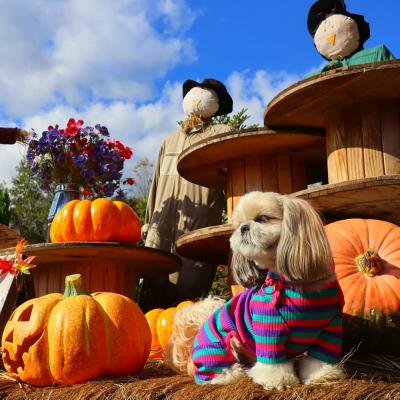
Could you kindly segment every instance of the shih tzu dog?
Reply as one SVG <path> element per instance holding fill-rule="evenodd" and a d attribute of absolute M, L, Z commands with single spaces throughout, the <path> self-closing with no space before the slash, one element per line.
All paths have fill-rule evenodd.
<path fill-rule="evenodd" d="M 306 201 L 290 196 L 269 192 L 252 192 L 243 196 L 234 211 L 232 220 L 235 230 L 230 239 L 233 275 L 237 282 L 247 289 L 226 303 L 218 299 L 209 298 L 180 310 L 176 315 L 171 338 L 165 354 L 166 363 L 175 370 L 193 375 L 197 383 L 226 384 L 232 382 L 246 374 L 266 389 L 276 388 L 280 389 L 300 383 L 307 384 L 344 378 L 344 373 L 339 364 L 342 340 L 342 295 L 333 268 L 333 260 L 322 222 L 317 213 Z M 294 360 L 305 352 L 305 357 Z M 296 374 L 295 360 L 298 368 Z"/>

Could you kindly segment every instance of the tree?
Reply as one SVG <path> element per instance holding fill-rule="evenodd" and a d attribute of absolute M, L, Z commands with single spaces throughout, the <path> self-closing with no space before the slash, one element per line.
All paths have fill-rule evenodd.
<path fill-rule="evenodd" d="M 243 108 L 234 114 L 230 115 L 224 115 L 213 117 L 212 122 L 214 124 L 224 124 L 229 125 L 238 130 L 243 129 L 257 128 L 259 124 L 246 125 L 246 121 L 248 121 L 251 117 L 247 114 L 248 108 Z"/>
<path fill-rule="evenodd" d="M 147 197 L 150 189 L 154 168 L 154 164 L 146 157 L 135 164 L 133 171 L 133 175 L 135 182 L 133 190 L 136 198 L 143 199 Z"/>
<path fill-rule="evenodd" d="M 9 225 L 10 219 L 10 197 L 7 189 L 4 184 L 0 184 L 0 224 Z"/>
<path fill-rule="evenodd" d="M 40 188 L 38 179 L 32 173 L 25 158 L 23 158 L 17 168 L 17 174 L 12 180 L 12 186 L 10 190 L 11 202 L 11 222 L 30 243 L 39 243 L 45 241 L 47 226 L 47 217 L 54 194 L 53 192 L 46 193 Z"/>

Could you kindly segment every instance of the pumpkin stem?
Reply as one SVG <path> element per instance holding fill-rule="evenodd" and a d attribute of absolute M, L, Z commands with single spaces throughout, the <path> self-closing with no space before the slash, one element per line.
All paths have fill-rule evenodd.
<path fill-rule="evenodd" d="M 382 270 L 385 262 L 375 251 L 370 249 L 365 252 L 365 253 L 360 255 L 356 257 L 355 261 L 359 271 L 363 273 L 369 277 L 373 277 L 379 274 Z"/>
<path fill-rule="evenodd" d="M 75 274 L 67 276 L 66 275 L 65 281 L 65 285 L 64 298 L 76 296 L 81 295 L 90 295 L 84 288 L 82 282 L 82 278 L 80 274 Z"/>

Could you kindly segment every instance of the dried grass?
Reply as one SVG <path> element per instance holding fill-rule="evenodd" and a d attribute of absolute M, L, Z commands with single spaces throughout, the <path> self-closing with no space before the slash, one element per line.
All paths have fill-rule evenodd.
<path fill-rule="evenodd" d="M 390 358 L 379 356 L 371 356 L 370 359 L 357 360 L 353 358 L 345 364 L 351 378 L 330 384 L 312 385 L 308 386 L 300 385 L 284 391 L 266 391 L 246 378 L 228 386 L 212 385 L 205 385 L 201 386 L 194 384 L 192 378 L 176 375 L 165 367 L 161 362 L 149 361 L 144 371 L 139 375 L 135 377 L 103 379 L 67 387 L 57 387 L 37 388 L 24 384 L 17 383 L 0 375 L 0 400 L 11 400 L 178 400 L 261 400 L 265 399 L 278 400 L 339 400 L 358 400 L 362 399 L 371 400 L 400 400 L 400 383 L 377 381 L 370 373 L 379 370 L 382 376 L 390 372 L 386 378 L 390 379 L 396 377 L 393 368 L 397 369 L 397 380 L 400 382 L 400 359 Z M 365 379 L 358 379 L 361 375 Z"/>

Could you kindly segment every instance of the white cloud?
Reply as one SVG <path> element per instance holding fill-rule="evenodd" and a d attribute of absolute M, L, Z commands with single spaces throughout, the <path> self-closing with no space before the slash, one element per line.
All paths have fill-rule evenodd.
<path fill-rule="evenodd" d="M 265 70 L 259 70 L 252 73 L 250 71 L 234 72 L 227 78 L 227 87 L 234 101 L 234 113 L 244 108 L 248 108 L 248 113 L 251 117 L 247 124 L 253 123 L 263 126 L 263 117 L 265 108 L 271 99 L 282 90 L 300 79 L 301 77 L 289 74 L 283 71 L 278 73 L 271 73 Z"/>
<path fill-rule="evenodd" d="M 167 82 L 161 94 L 157 100 L 140 104 L 130 101 L 115 101 L 109 104 L 97 102 L 87 106 L 80 110 L 71 106 L 57 106 L 48 111 L 39 113 L 25 118 L 22 125 L 26 128 L 32 128 L 39 132 L 46 129 L 48 125 L 57 123 L 61 126 L 65 126 L 69 117 L 82 118 L 88 126 L 100 123 L 108 127 L 112 138 L 118 139 L 134 149 L 134 157 L 126 163 L 125 174 L 129 175 L 133 169 L 134 164 L 145 157 L 155 161 L 160 145 L 167 134 L 175 131 L 178 127 L 176 121 L 183 119 L 181 83 L 176 82 L 172 83 Z M 234 100 L 234 112 L 246 107 L 251 118 L 248 123 L 256 123 L 263 127 L 263 114 L 266 105 L 277 93 L 296 81 L 299 77 L 289 75 L 285 72 L 273 73 L 263 70 L 252 72 L 248 71 L 231 73 L 226 81 L 227 87 Z M 0 170 L 5 178 L 9 181 L 20 158 L 20 153 L 17 149 L 10 146 L 0 146 Z"/>
<path fill-rule="evenodd" d="M 167 0 L 30 0 L 15 0 L 4 5 L 0 18 L 0 26 L 2 62 L 0 66 L 0 104 L 9 114 L 17 116 L 36 113 L 44 107 L 49 109 L 58 104 L 66 104 L 79 109 L 82 103 L 108 100 L 113 101 L 119 100 L 128 101 L 147 100 L 154 96 L 154 81 L 163 78 L 169 69 L 181 62 L 193 61 L 195 54 L 191 40 L 183 35 L 194 20 L 195 14 L 187 5 L 185 0 L 174 2 Z"/>

